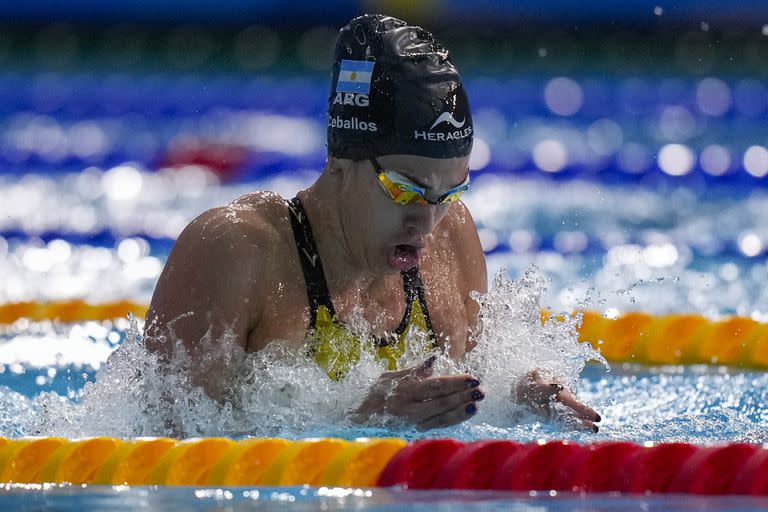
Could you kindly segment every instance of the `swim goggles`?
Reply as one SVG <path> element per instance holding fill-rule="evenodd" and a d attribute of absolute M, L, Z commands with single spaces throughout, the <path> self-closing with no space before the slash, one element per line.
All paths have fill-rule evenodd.
<path fill-rule="evenodd" d="M 385 171 L 378 162 L 375 157 L 370 157 L 370 160 L 378 177 L 378 181 L 393 201 L 402 205 L 420 204 L 421 205 L 436 205 L 458 201 L 461 196 L 470 186 L 470 177 L 468 175 L 464 182 L 457 186 L 450 189 L 433 200 L 426 197 L 426 189 L 414 183 L 409 179 L 394 171 Z"/>

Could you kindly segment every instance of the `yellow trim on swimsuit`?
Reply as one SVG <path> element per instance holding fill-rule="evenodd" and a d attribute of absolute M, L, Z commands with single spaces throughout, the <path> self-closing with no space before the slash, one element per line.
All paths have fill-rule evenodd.
<path fill-rule="evenodd" d="M 309 353 L 319 367 L 333 380 L 339 380 L 345 376 L 353 366 L 359 362 L 361 357 L 361 347 L 370 345 L 361 340 L 341 324 L 333 319 L 328 308 L 324 305 L 320 305 L 317 310 L 317 318 L 314 327 L 308 334 L 308 343 Z M 419 300 L 413 300 L 410 315 L 406 327 L 394 343 L 376 348 L 376 356 L 380 359 L 386 361 L 388 369 L 392 371 L 398 369 L 397 362 L 404 355 L 406 348 L 405 341 L 412 328 L 416 328 L 425 333 L 429 333 L 428 323 Z M 431 342 L 423 347 L 423 353 L 428 353 L 431 347 Z"/>
<path fill-rule="evenodd" d="M 308 354 L 334 381 L 342 378 L 360 361 L 363 348 L 376 346 L 375 355 L 386 362 L 389 370 L 396 370 L 398 362 L 406 352 L 406 338 L 413 328 L 417 328 L 425 334 L 423 352 L 427 352 L 435 347 L 429 314 L 418 266 L 401 273 L 406 304 L 406 313 L 394 334 L 377 343 L 370 339 L 361 339 L 334 318 L 335 312 L 319 255 L 306 212 L 297 196 L 288 202 L 288 212 L 306 287 L 311 320 L 307 337 Z"/>

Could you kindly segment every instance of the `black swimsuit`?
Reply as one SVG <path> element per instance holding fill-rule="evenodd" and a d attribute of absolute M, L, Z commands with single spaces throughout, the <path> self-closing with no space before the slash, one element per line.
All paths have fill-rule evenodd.
<path fill-rule="evenodd" d="M 355 359 L 359 359 L 360 341 L 337 318 L 307 215 L 298 197 L 294 197 L 288 204 L 293 232 L 306 284 L 310 315 L 309 336 L 310 340 L 309 351 L 321 367 L 327 371 L 332 378 L 339 378 L 344 375 Z M 404 339 L 410 327 L 416 325 L 427 332 L 430 343 L 429 350 L 435 346 L 431 321 L 429 315 L 418 267 L 401 272 L 406 300 L 406 309 L 402 320 L 393 334 L 376 340 L 375 344 L 379 351 L 379 355 L 389 360 L 389 368 L 396 364 L 395 359 L 404 352 Z M 332 347 L 322 347 L 323 343 L 331 343 Z M 352 344 L 357 346 L 340 346 Z"/>

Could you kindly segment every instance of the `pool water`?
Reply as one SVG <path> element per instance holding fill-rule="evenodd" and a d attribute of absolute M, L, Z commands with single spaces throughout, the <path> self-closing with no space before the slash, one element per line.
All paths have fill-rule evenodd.
<path fill-rule="evenodd" d="M 88 487 L 55 486 L 43 489 L 38 486 L 0 488 L 0 504 L 5 510 L 20 507 L 37 510 L 53 509 L 64 512 L 77 511 L 82 509 L 123 511 L 142 510 L 170 511 L 184 509 L 227 511 L 258 510 L 340 510 L 361 509 L 374 511 L 389 510 L 457 512 L 468 510 L 483 512 L 502 511 L 575 512 L 672 511 L 710 510 L 725 511 L 747 511 L 764 509 L 768 504 L 768 499 L 742 496 L 712 497 L 681 495 L 628 497 L 615 495 L 575 495 L 571 493 L 518 493 L 498 491 L 420 491 L 396 489 L 352 489 L 291 487 L 250 489 L 240 488 L 215 489 L 169 488 Z"/>
<path fill-rule="evenodd" d="M 734 442 L 768 442 L 768 412 L 764 406 L 768 397 L 768 377 L 765 373 L 707 366 L 650 368 L 637 365 L 614 365 L 608 370 L 594 362 L 581 371 L 577 386 L 581 398 L 601 413 L 603 418 L 598 435 L 579 429 L 565 416 L 549 421 L 525 415 L 515 421 L 501 402 L 503 397 L 488 398 L 475 418 L 459 426 L 423 433 L 404 428 L 364 428 L 341 421 L 342 410 L 309 409 L 307 415 L 281 416 L 285 411 L 276 406 L 264 406 L 275 418 L 258 416 L 241 431 L 230 430 L 222 423 L 204 425 L 208 409 L 196 411 L 200 423 L 187 435 L 279 435 L 290 438 L 331 436 L 345 438 L 394 436 L 416 439 L 426 437 L 452 437 L 466 441 L 477 439 L 511 439 L 533 441 L 542 438 L 569 439 L 585 443 L 608 440 L 653 441 L 678 441 L 706 444 Z M 138 420 L 134 412 L 126 415 L 112 405 L 115 398 L 130 402 L 128 395 L 139 389 L 120 390 L 120 381 L 85 399 L 86 406 L 81 409 L 83 385 L 98 378 L 111 379 L 102 362 L 102 374 L 97 374 L 92 365 L 94 361 L 59 365 L 53 363 L 37 369 L 31 361 L 20 358 L 14 364 L 27 367 L 6 370 L 1 376 L 0 399 L 3 405 L 0 420 L 2 435 L 12 437 L 23 435 L 61 435 L 72 437 L 99 435 L 125 437 L 169 434 L 156 423 Z M 57 345 L 74 344 L 86 345 L 69 334 L 56 337 L 49 333 L 47 339 L 25 336 L 4 344 L 23 343 L 27 349 L 58 351 Z M 48 393 L 67 398 L 67 406 L 43 414 L 41 408 L 50 406 Z M 294 396 L 292 404 L 306 406 L 319 396 L 309 392 Z M 92 340 L 88 350 L 106 354 L 110 346 L 109 341 Z M 69 415 L 66 421 L 49 417 L 63 413 Z M 253 395 L 272 397 L 260 388 Z M 499 387 L 484 381 L 485 389 Z"/>

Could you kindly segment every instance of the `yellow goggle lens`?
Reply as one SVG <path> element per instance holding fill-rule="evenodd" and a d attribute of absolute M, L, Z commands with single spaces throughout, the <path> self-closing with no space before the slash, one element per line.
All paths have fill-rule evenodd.
<path fill-rule="evenodd" d="M 424 195 L 424 190 L 416 185 L 403 181 L 404 179 L 392 172 L 383 171 L 378 173 L 378 178 L 380 183 L 392 200 L 401 205 L 417 204 L 424 205 L 431 204 L 435 205 L 458 201 L 469 185 L 469 178 L 454 190 L 447 193 L 436 201 L 430 201 Z"/>

